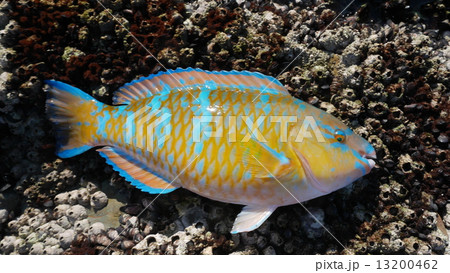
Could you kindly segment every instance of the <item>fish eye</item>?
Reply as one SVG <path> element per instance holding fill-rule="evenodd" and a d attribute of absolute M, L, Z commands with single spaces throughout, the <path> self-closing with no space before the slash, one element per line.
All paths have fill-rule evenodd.
<path fill-rule="evenodd" d="M 334 136 L 337 141 L 341 143 L 345 141 L 345 137 L 346 137 L 344 132 L 342 130 L 338 129 L 334 132 Z"/>

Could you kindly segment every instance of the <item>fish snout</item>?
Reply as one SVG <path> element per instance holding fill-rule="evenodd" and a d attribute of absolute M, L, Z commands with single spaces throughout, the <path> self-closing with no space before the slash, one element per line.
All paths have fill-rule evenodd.
<path fill-rule="evenodd" d="M 364 157 L 368 161 L 370 169 L 371 169 L 375 166 L 377 158 L 375 151 L 370 152 L 372 153 L 367 154 L 363 154 L 362 157 Z"/>

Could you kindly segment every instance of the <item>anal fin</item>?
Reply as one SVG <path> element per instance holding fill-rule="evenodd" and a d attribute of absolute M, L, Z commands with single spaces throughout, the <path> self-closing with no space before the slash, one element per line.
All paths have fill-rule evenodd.
<path fill-rule="evenodd" d="M 233 225 L 231 232 L 233 234 L 243 232 L 248 232 L 257 229 L 275 210 L 278 206 L 252 206 L 248 205 L 250 206 L 245 206 L 242 210 L 238 215 Z"/>
<path fill-rule="evenodd" d="M 145 192 L 148 192 L 153 194 L 168 193 L 176 189 L 177 188 L 162 178 L 153 173 L 137 161 L 132 160 L 129 156 L 119 151 L 112 147 L 104 147 L 97 150 L 100 154 L 100 155 L 106 159 L 107 163 L 111 165 L 113 169 L 119 172 L 121 176 L 122 176 L 134 186 Z"/>

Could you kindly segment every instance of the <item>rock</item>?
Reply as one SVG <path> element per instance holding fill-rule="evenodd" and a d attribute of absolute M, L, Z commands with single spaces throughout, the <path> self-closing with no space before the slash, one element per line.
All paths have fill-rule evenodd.
<path fill-rule="evenodd" d="M 59 225 L 64 229 L 68 229 L 72 227 L 72 225 L 67 216 L 63 216 L 57 219 L 58 226 Z"/>
<path fill-rule="evenodd" d="M 130 227 L 134 227 L 138 225 L 139 221 L 139 219 L 135 216 L 133 216 L 129 218 L 126 222 L 126 226 L 130 228 Z"/>
<path fill-rule="evenodd" d="M 29 247 L 27 243 L 24 239 L 20 238 L 18 238 L 14 243 L 14 251 L 20 254 L 27 254 L 28 252 L 28 247 Z"/>
<path fill-rule="evenodd" d="M 68 202 L 69 196 L 68 192 L 63 192 L 65 193 L 60 193 L 55 196 L 54 201 L 56 205 L 65 204 L 69 203 Z"/>
<path fill-rule="evenodd" d="M 96 1 L 75 1 L 69 5 L 56 5 L 51 1 L 40 1 L 38 6 L 23 1 L 0 1 L 0 174 L 0 220 L 0 254 L 45 254 L 99 252 L 117 238 L 105 254 L 219 254 L 449 254 L 447 230 L 450 226 L 447 184 L 448 176 L 448 94 L 450 62 L 448 4 L 443 0 L 407 7 L 408 1 L 368 1 L 364 6 L 355 2 L 357 13 L 340 18 L 328 25 L 341 10 L 329 1 L 296 0 L 292 1 L 259 1 L 255 4 L 248 1 L 166 1 L 162 4 L 143 0 L 114 0 L 102 1 L 118 20 L 112 20 L 107 10 L 99 9 Z M 212 70 L 250 70 L 276 77 L 291 94 L 332 114 L 373 144 L 378 156 L 377 166 L 371 172 L 351 186 L 308 203 L 314 215 L 334 232 L 350 230 L 345 251 L 306 212 L 297 217 L 293 208 L 280 208 L 255 231 L 236 235 L 228 234 L 237 213 L 237 206 L 211 201 L 184 190 L 158 197 L 132 190 L 112 167 L 90 152 L 73 159 L 54 159 L 53 150 L 59 145 L 45 113 L 43 79 L 55 78 L 72 84 L 104 102 L 109 102 L 115 89 L 138 77 L 157 73 L 156 61 L 126 30 L 132 29 L 141 43 L 151 50 L 165 68 L 194 67 Z M 69 243 L 76 232 L 76 241 Z"/>
<path fill-rule="evenodd" d="M 117 240 L 119 237 L 119 233 L 116 229 L 110 228 L 109 228 L 107 232 L 107 235 L 109 239 L 113 240 Z"/>
<path fill-rule="evenodd" d="M 323 223 L 324 219 L 324 212 L 322 209 L 318 208 L 310 208 L 309 211 L 311 214 L 307 213 L 303 218 L 301 222 L 301 227 L 306 236 L 311 239 L 320 237 L 322 236 L 324 232 L 324 228 L 323 228 L 321 223 Z"/>
<path fill-rule="evenodd" d="M 102 191 L 98 191 L 93 194 L 92 195 L 90 201 L 91 207 L 97 210 L 99 210 L 105 207 L 108 203 L 108 199 L 105 193 L 101 192 Z"/>
<path fill-rule="evenodd" d="M 319 39 L 319 44 L 326 50 L 332 52 L 336 52 L 336 50 L 344 48 L 352 42 L 354 38 L 355 34 L 351 28 L 347 27 L 339 27 L 341 28 L 330 30 L 325 30 L 322 34 Z"/>
<path fill-rule="evenodd" d="M 59 236 L 60 245 L 62 249 L 67 249 L 71 244 L 75 237 L 75 231 L 71 229 L 69 229 L 65 231 Z"/>
<path fill-rule="evenodd" d="M 77 200 L 78 204 L 85 206 L 89 206 L 90 202 L 90 198 L 91 200 L 88 190 L 85 188 L 80 188 L 78 191 Z"/>
<path fill-rule="evenodd" d="M 63 253 L 63 249 L 59 248 L 61 247 L 55 246 L 46 246 L 43 251 L 43 254 L 48 255 L 59 255 Z"/>
<path fill-rule="evenodd" d="M 263 250 L 263 254 L 266 255 L 276 255 L 276 251 L 275 250 L 272 246 L 269 246 Z"/>
<path fill-rule="evenodd" d="M 36 242 L 38 243 L 33 244 L 30 249 L 29 254 L 34 255 L 43 255 L 44 253 L 44 244 L 40 242 Z"/>
<path fill-rule="evenodd" d="M 22 226 L 18 229 L 18 236 L 22 238 L 26 238 L 32 231 L 32 228 L 30 226 L 26 225 Z"/>
<path fill-rule="evenodd" d="M 89 228 L 88 233 L 90 235 L 97 235 L 103 233 L 105 230 L 104 224 L 99 222 L 95 222 L 97 223 L 93 223 Z"/>
<path fill-rule="evenodd" d="M 68 199 L 67 201 L 69 205 L 74 205 L 78 203 L 78 196 L 79 192 L 78 190 L 75 190 L 68 192 L 68 196 L 67 194 Z"/>
<path fill-rule="evenodd" d="M 79 220 L 75 221 L 74 226 L 76 232 L 79 233 L 87 232 L 90 226 L 89 220 L 87 219 L 81 219 L 83 220 Z"/>
<path fill-rule="evenodd" d="M 82 57 L 86 55 L 85 53 L 80 50 L 77 49 L 72 47 L 66 47 L 62 56 L 62 60 L 65 62 L 67 62 L 73 57 Z"/>
<path fill-rule="evenodd" d="M 14 244 L 17 239 L 15 236 L 5 236 L 0 242 L 0 252 L 4 254 L 8 254 L 14 250 Z"/>
<path fill-rule="evenodd" d="M 44 247 L 49 246 L 58 246 L 60 245 L 60 241 L 57 238 L 53 237 L 49 237 L 47 238 L 43 241 Z"/>
<path fill-rule="evenodd" d="M 7 222 L 9 213 L 8 212 L 6 209 L 0 209 L 0 224 L 6 223 Z"/>
<path fill-rule="evenodd" d="M 83 206 L 79 205 L 75 205 L 66 210 L 66 216 L 68 217 L 69 221 L 74 222 L 78 220 L 81 220 L 87 217 L 87 212 L 85 208 Z"/>
<path fill-rule="evenodd" d="M 70 205 L 66 204 L 59 204 L 61 205 L 57 205 L 53 210 L 53 213 L 56 218 L 59 218 L 66 215 L 67 210 L 70 208 Z"/>
<path fill-rule="evenodd" d="M 213 252 L 213 247 L 209 246 L 205 248 L 204 248 L 201 253 L 203 255 L 211 255 L 215 254 Z"/>

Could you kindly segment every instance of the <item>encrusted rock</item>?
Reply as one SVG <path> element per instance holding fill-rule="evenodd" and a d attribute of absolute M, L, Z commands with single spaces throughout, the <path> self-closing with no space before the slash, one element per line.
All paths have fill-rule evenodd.
<path fill-rule="evenodd" d="M 91 207 L 98 210 L 103 208 L 107 205 L 108 201 L 106 194 L 100 191 L 97 191 L 91 195 L 90 201 Z"/>

